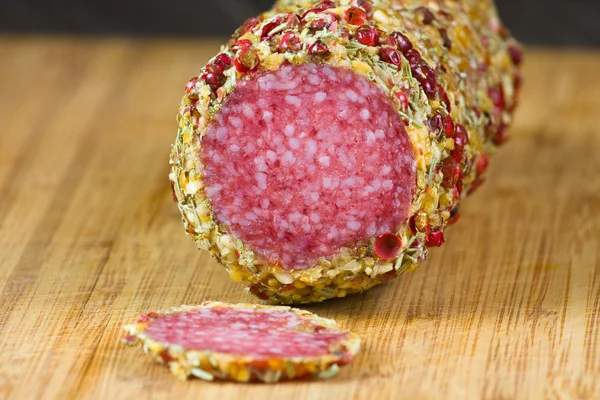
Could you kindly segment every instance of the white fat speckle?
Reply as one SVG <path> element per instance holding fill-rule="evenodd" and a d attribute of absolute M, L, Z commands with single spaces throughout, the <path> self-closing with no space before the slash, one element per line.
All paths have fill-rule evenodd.
<path fill-rule="evenodd" d="M 356 180 L 353 178 L 348 178 L 343 181 L 342 186 L 347 187 L 352 187 L 356 185 Z"/>
<path fill-rule="evenodd" d="M 361 227 L 361 223 L 357 221 L 348 221 L 346 224 L 347 228 L 355 231 L 359 230 Z"/>
<path fill-rule="evenodd" d="M 286 150 L 281 159 L 283 163 L 293 165 L 296 160 L 296 158 L 294 157 L 292 152 L 288 150 L 287 152 Z"/>
<path fill-rule="evenodd" d="M 254 160 L 254 164 L 256 169 L 261 172 L 263 172 L 267 171 L 268 168 L 263 157 L 256 157 Z"/>
<path fill-rule="evenodd" d="M 228 131 L 227 129 L 223 127 L 218 127 L 220 128 L 217 128 L 215 133 L 218 140 L 224 140 L 228 135 Z"/>
<path fill-rule="evenodd" d="M 259 188 L 263 190 L 265 190 L 267 187 L 267 175 L 263 173 L 258 173 L 256 174 L 255 175 L 255 179 Z"/>
<path fill-rule="evenodd" d="M 243 111 L 243 115 L 248 118 L 253 118 L 254 116 L 254 111 L 250 105 L 246 104 L 244 104 Z"/>
<path fill-rule="evenodd" d="M 299 139 L 295 138 L 291 138 L 287 140 L 290 147 L 290 149 L 295 150 L 299 149 L 301 145 L 301 143 Z"/>
<path fill-rule="evenodd" d="M 343 108 L 338 109 L 338 115 L 340 119 L 346 120 L 349 116 L 349 111 L 347 107 L 345 106 L 343 106 Z"/>
<path fill-rule="evenodd" d="M 352 102 L 357 102 L 358 100 L 358 94 L 354 91 L 350 89 L 346 91 L 346 97 Z"/>
<path fill-rule="evenodd" d="M 298 108 L 301 106 L 301 101 L 299 97 L 293 96 L 288 96 L 290 95 L 286 96 L 285 97 L 285 102 Z"/>
<path fill-rule="evenodd" d="M 271 162 L 275 162 L 277 158 L 277 154 L 274 152 L 270 150 L 266 152 L 266 156 L 269 161 Z"/>
<path fill-rule="evenodd" d="M 290 124 L 289 124 L 285 127 L 284 132 L 284 134 L 288 137 L 290 137 L 294 135 L 295 129 L 294 125 Z"/>
<path fill-rule="evenodd" d="M 326 93 L 324 92 L 319 92 L 314 95 L 314 102 L 318 104 L 324 102 L 327 97 Z"/>
<path fill-rule="evenodd" d="M 311 85 L 318 86 L 322 83 L 322 80 L 318 75 L 314 74 L 312 75 L 308 75 L 307 80 L 308 78 L 308 81 Z"/>
<path fill-rule="evenodd" d="M 232 115 L 229 119 L 229 121 L 231 124 L 233 126 L 237 128 L 241 127 L 242 125 L 242 121 L 240 118 L 233 116 Z"/>
<path fill-rule="evenodd" d="M 316 154 L 318 145 L 317 146 L 317 142 L 313 139 L 310 139 L 306 141 L 306 151 L 310 158 Z"/>
<path fill-rule="evenodd" d="M 330 157 L 326 156 L 322 156 L 318 158 L 318 163 L 324 167 L 329 167 L 330 165 Z"/>

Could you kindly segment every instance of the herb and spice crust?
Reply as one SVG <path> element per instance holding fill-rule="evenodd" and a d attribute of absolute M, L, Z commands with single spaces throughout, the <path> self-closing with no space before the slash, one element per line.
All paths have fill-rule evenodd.
<path fill-rule="evenodd" d="M 208 250 L 228 271 L 231 278 L 249 284 L 249 291 L 262 298 L 286 304 L 317 302 L 363 291 L 415 268 L 426 258 L 428 249 L 444 244 L 444 230 L 459 218 L 458 205 L 460 200 L 480 186 L 491 155 L 507 139 L 506 130 L 511 122 L 521 82 L 518 66 L 521 62 L 521 49 L 500 21 L 492 0 L 433 1 L 357 0 L 320 1 L 279 0 L 273 9 L 246 22 L 212 60 L 187 85 L 178 116 L 179 130 L 171 155 L 171 183 L 187 232 L 201 249 Z M 407 219 L 396 232 L 391 232 L 342 248 L 331 257 L 321 257 L 310 268 L 289 270 L 276 263 L 267 262 L 231 233 L 229 227 L 217 219 L 205 191 L 203 168 L 199 155 L 209 126 L 229 96 L 243 80 L 252 79 L 259 72 L 276 71 L 283 65 L 300 65 L 309 63 L 344 68 L 364 77 L 383 90 L 404 122 L 414 153 L 416 168 L 416 188 Z"/>
<path fill-rule="evenodd" d="M 360 339 L 356 334 L 339 329 L 335 321 L 323 318 L 309 312 L 284 306 L 268 306 L 249 304 L 233 304 L 218 302 L 207 302 L 196 306 L 182 306 L 166 313 L 152 312 L 141 317 L 138 322 L 124 327 L 127 333 L 123 342 L 132 346 L 140 347 L 155 360 L 163 364 L 167 364 L 174 375 L 183 380 L 193 377 L 205 380 L 229 380 L 239 382 L 259 381 L 269 383 L 313 376 L 325 379 L 332 377 L 339 371 L 339 367 L 352 361 L 360 349 Z M 237 312 L 264 315 L 267 319 L 260 323 L 268 325 L 265 329 L 269 330 L 269 315 L 289 318 L 294 328 L 288 327 L 283 330 L 291 334 L 296 330 L 306 342 L 306 336 L 314 335 L 316 339 L 328 335 L 332 337 L 326 351 L 307 356 L 292 355 L 286 356 L 286 347 L 291 343 L 279 343 L 272 346 L 280 346 L 282 350 L 271 355 L 259 357 L 255 355 L 239 353 L 240 337 L 230 338 L 232 334 L 226 327 L 220 333 L 213 327 L 201 326 L 207 333 L 222 340 L 222 346 L 230 346 L 233 350 L 226 352 L 205 348 L 189 348 L 183 345 L 156 339 L 157 331 L 169 329 L 181 338 L 193 340 L 196 332 L 190 328 L 200 329 L 197 322 L 191 321 L 198 312 L 208 313 L 215 309 L 213 317 L 219 319 L 223 312 Z M 245 335 L 252 333 L 252 326 L 240 328 Z M 182 316 L 179 321 L 165 321 L 165 318 Z M 161 328 L 152 327 L 162 322 Z M 181 327 L 187 322 L 189 327 Z"/>

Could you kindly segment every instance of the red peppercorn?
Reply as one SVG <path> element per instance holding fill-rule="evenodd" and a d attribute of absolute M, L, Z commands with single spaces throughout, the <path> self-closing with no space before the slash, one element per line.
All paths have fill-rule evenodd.
<path fill-rule="evenodd" d="M 299 51 L 302 47 L 302 42 L 299 36 L 292 32 L 287 32 L 282 35 L 278 48 L 279 52 L 284 52 L 289 50 L 294 51 Z"/>
<path fill-rule="evenodd" d="M 416 216 L 414 215 L 412 215 L 409 220 L 409 228 L 412 234 L 415 235 L 416 235 L 417 231 L 416 226 Z M 412 246 L 411 244 L 411 249 L 414 245 L 414 242 Z"/>
<path fill-rule="evenodd" d="M 381 235 L 376 238 L 374 246 L 375 254 L 380 258 L 384 260 L 392 260 L 396 259 L 399 255 L 401 251 L 403 246 L 402 241 L 398 236 L 392 233 L 386 233 Z"/>
<path fill-rule="evenodd" d="M 434 80 L 434 82 L 437 78 L 437 75 L 435 71 L 430 67 L 427 65 L 421 67 L 421 70 L 425 77 L 429 80 Z"/>
<path fill-rule="evenodd" d="M 238 51 L 244 51 L 249 49 L 252 48 L 253 45 L 251 41 L 247 39 L 241 39 L 243 40 L 239 40 L 232 46 L 233 50 Z"/>
<path fill-rule="evenodd" d="M 255 295 L 260 299 L 263 300 L 269 300 L 269 297 L 264 291 L 260 284 L 253 284 L 249 286 L 248 287 L 249 292 Z"/>
<path fill-rule="evenodd" d="M 428 98 L 431 99 L 435 98 L 437 91 L 437 85 L 435 81 L 435 80 L 428 79 L 423 82 L 422 81 L 422 86 L 425 93 Z"/>
<path fill-rule="evenodd" d="M 456 195 L 453 196 L 454 198 L 458 200 L 462 194 L 462 193 L 464 189 L 464 184 L 463 179 L 459 179 L 459 181 L 456 186 Z"/>
<path fill-rule="evenodd" d="M 395 49 L 397 46 L 395 39 L 389 35 L 382 31 L 379 31 L 380 35 L 378 42 L 378 46 L 379 45 L 383 47 L 390 47 Z"/>
<path fill-rule="evenodd" d="M 330 25 L 331 27 L 331 22 L 323 18 L 314 18 L 310 23 L 309 28 L 311 32 L 318 32 L 322 30 L 329 29 Z"/>
<path fill-rule="evenodd" d="M 201 75 L 201 77 L 211 88 L 214 91 L 221 87 L 225 83 L 226 79 L 223 73 L 224 69 L 220 66 L 217 66 L 213 64 L 206 65 L 205 71 Z"/>
<path fill-rule="evenodd" d="M 376 29 L 368 25 L 361 25 L 356 32 L 356 40 L 360 43 L 367 46 L 376 46 L 379 40 L 380 34 Z"/>
<path fill-rule="evenodd" d="M 336 8 L 336 5 L 334 1 L 330 0 L 325 0 L 323 1 L 316 7 L 320 10 L 324 10 L 332 8 Z"/>
<path fill-rule="evenodd" d="M 451 110 L 451 105 L 450 100 L 447 93 L 443 87 L 439 84 L 437 86 L 437 92 L 440 99 L 446 106 L 447 111 L 450 112 Z"/>
<path fill-rule="evenodd" d="M 308 49 L 308 52 L 313 55 L 317 56 L 326 57 L 330 55 L 330 51 L 328 47 L 325 43 L 320 40 L 317 40 L 316 42 L 311 45 Z"/>
<path fill-rule="evenodd" d="M 182 115 L 189 115 L 190 117 L 195 114 L 197 115 L 196 102 L 193 103 L 183 108 L 182 112 L 181 110 Z"/>
<path fill-rule="evenodd" d="M 454 135 L 455 146 L 458 148 L 462 148 L 467 144 L 469 143 L 469 138 L 465 127 L 461 124 L 456 124 L 455 128 Z"/>
<path fill-rule="evenodd" d="M 367 16 L 369 19 L 373 17 L 373 7 L 372 0 L 357 0 L 357 6 L 362 8 L 366 12 Z"/>
<path fill-rule="evenodd" d="M 422 13 L 423 17 L 423 22 L 426 26 L 427 25 L 431 24 L 435 19 L 435 17 L 431 11 L 426 7 L 419 7 L 417 10 Z"/>
<path fill-rule="evenodd" d="M 276 28 L 281 24 L 281 22 L 275 21 L 264 25 L 261 31 L 261 39 L 259 40 L 263 41 L 268 40 L 270 37 L 270 32 Z"/>
<path fill-rule="evenodd" d="M 339 15 L 333 12 L 327 11 L 325 11 L 325 14 L 329 16 L 331 19 L 336 21 L 337 22 L 341 21 L 342 19 L 343 18 Z"/>
<path fill-rule="evenodd" d="M 397 92 L 395 94 L 399 101 L 400 102 L 402 111 L 406 111 L 408 110 L 409 102 L 408 96 L 403 92 L 401 91 Z"/>
<path fill-rule="evenodd" d="M 449 157 L 444 160 L 442 164 L 442 174 L 443 176 L 442 187 L 449 189 L 455 187 L 459 179 L 460 172 L 460 166 L 453 157 Z"/>
<path fill-rule="evenodd" d="M 170 182 L 170 186 L 171 190 L 172 198 L 175 203 L 179 202 L 178 201 L 175 189 L 175 185 L 171 180 Z"/>
<path fill-rule="evenodd" d="M 187 83 L 185 87 L 185 93 L 188 94 L 194 89 L 197 83 L 197 78 L 191 78 Z"/>
<path fill-rule="evenodd" d="M 253 50 L 246 50 L 241 52 L 237 58 L 236 58 L 234 63 L 237 71 L 241 73 L 244 73 L 256 70 L 260 65 L 260 59 L 257 53 Z"/>
<path fill-rule="evenodd" d="M 403 54 L 405 54 L 410 50 L 413 48 L 412 42 L 403 34 L 399 32 L 394 32 L 390 35 L 395 39 L 397 47 Z"/>
<path fill-rule="evenodd" d="M 160 316 L 157 312 L 150 312 L 149 314 L 143 315 L 139 318 L 139 322 L 147 322 Z"/>
<path fill-rule="evenodd" d="M 428 236 L 426 240 L 426 245 L 429 247 L 438 247 L 442 246 L 445 242 L 445 238 L 443 233 L 440 229 L 435 231 L 431 232 Z"/>
<path fill-rule="evenodd" d="M 522 53 L 520 49 L 515 45 L 510 45 L 508 49 L 510 55 L 513 62 L 516 66 L 519 66 L 522 62 Z"/>
<path fill-rule="evenodd" d="M 497 27 L 497 32 L 503 39 L 508 40 L 511 34 L 510 31 L 505 25 L 501 24 Z"/>
<path fill-rule="evenodd" d="M 461 169 L 461 171 L 459 175 L 458 181 L 455 188 L 451 189 L 451 193 L 453 197 L 455 200 L 459 200 L 463 190 L 464 180 L 464 173 Z"/>
<path fill-rule="evenodd" d="M 498 145 L 499 146 L 505 143 L 508 139 L 506 132 L 506 125 L 502 122 L 492 140 L 494 144 Z"/>
<path fill-rule="evenodd" d="M 451 151 L 452 158 L 453 157 L 456 161 L 457 163 L 461 163 L 463 160 L 463 148 L 455 148 L 455 149 Z"/>
<path fill-rule="evenodd" d="M 515 89 L 516 92 L 520 91 L 522 84 L 523 79 L 520 73 L 517 72 L 513 77 L 513 82 Z"/>
<path fill-rule="evenodd" d="M 438 30 L 443 40 L 443 44 L 446 49 L 451 49 L 452 47 L 452 42 L 448 35 L 447 30 L 446 28 L 439 28 Z"/>
<path fill-rule="evenodd" d="M 503 89 L 500 85 L 499 87 L 493 87 L 488 89 L 488 94 L 496 107 L 503 108 L 505 104 L 504 93 Z"/>
<path fill-rule="evenodd" d="M 401 58 L 400 55 L 397 50 L 394 49 L 389 47 L 384 47 L 379 50 L 379 55 L 381 59 L 382 60 L 388 63 L 392 64 L 396 66 L 399 66 L 401 62 Z"/>
<path fill-rule="evenodd" d="M 364 24 L 367 18 L 367 14 L 363 9 L 356 7 L 350 7 L 345 11 L 344 15 L 344 19 L 351 25 L 359 26 Z"/>
<path fill-rule="evenodd" d="M 301 22 L 300 19 L 296 14 L 290 13 L 287 18 L 286 23 L 286 27 L 291 28 L 299 27 Z"/>
<path fill-rule="evenodd" d="M 482 175 L 487 169 L 489 165 L 490 159 L 489 155 L 485 153 L 482 153 L 478 158 L 476 162 L 476 171 L 477 175 Z"/>
<path fill-rule="evenodd" d="M 405 56 L 409 62 L 409 63 L 412 69 L 413 68 L 421 65 L 423 60 L 421 56 L 416 50 L 413 49 L 409 50 L 405 53 Z"/>
<path fill-rule="evenodd" d="M 237 33 L 237 37 L 243 36 L 243 35 L 252 30 L 258 25 L 260 24 L 261 20 L 257 18 L 251 18 L 247 20 L 246 20 L 238 30 Z"/>
<path fill-rule="evenodd" d="M 173 358 L 170 354 L 168 349 L 163 349 L 159 354 L 160 359 L 161 359 L 163 364 L 168 364 L 174 360 Z"/>
<path fill-rule="evenodd" d="M 426 122 L 430 132 L 438 134 L 441 132 L 443 125 L 443 119 L 441 115 L 440 114 L 436 114 L 428 119 Z"/>
<path fill-rule="evenodd" d="M 458 209 L 458 206 L 451 211 L 451 214 L 447 224 L 450 226 L 454 225 L 460 218 L 461 215 Z"/>
<path fill-rule="evenodd" d="M 308 10 L 302 15 L 302 19 L 303 19 L 310 13 L 319 13 L 326 10 L 331 8 L 335 8 L 336 6 L 334 2 L 329 0 L 326 0 L 321 3 L 315 7 Z"/>
<path fill-rule="evenodd" d="M 217 67 L 223 71 L 229 68 L 232 64 L 232 60 L 230 56 L 224 53 L 223 53 L 216 56 L 214 61 L 213 64 Z"/>
<path fill-rule="evenodd" d="M 444 132 L 448 137 L 452 137 L 454 133 L 454 121 L 451 115 L 449 114 L 448 114 L 444 116 L 443 120 Z"/>

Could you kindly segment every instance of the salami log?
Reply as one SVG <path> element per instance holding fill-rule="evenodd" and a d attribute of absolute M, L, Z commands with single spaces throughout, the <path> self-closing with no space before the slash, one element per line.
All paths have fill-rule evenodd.
<path fill-rule="evenodd" d="M 233 280 L 246 282 L 254 295 L 284 303 L 302 303 L 319 301 L 365 290 L 416 267 L 425 259 L 429 248 L 443 245 L 445 228 L 459 219 L 458 202 L 483 182 L 490 155 L 506 138 L 520 84 L 521 50 L 499 19 L 491 0 L 432 1 L 418 0 L 351 0 L 323 1 L 279 0 L 271 10 L 246 22 L 214 58 L 187 84 L 178 119 L 180 128 L 172 150 L 170 179 L 187 231 L 201 249 L 207 250 L 226 267 Z"/>
<path fill-rule="evenodd" d="M 270 383 L 310 376 L 325 378 L 333 377 L 341 366 L 351 361 L 360 349 L 360 339 L 356 335 L 338 328 L 335 321 L 319 317 L 309 312 L 282 306 L 263 306 L 247 304 L 230 304 L 218 302 L 206 302 L 198 306 L 184 306 L 167 313 L 152 312 L 141 317 L 137 323 L 125 327 L 128 335 L 123 339 L 127 344 L 140 346 L 157 361 L 168 364 L 172 372 L 181 379 L 195 377 L 206 380 L 231 380 L 240 382 L 259 381 Z"/>

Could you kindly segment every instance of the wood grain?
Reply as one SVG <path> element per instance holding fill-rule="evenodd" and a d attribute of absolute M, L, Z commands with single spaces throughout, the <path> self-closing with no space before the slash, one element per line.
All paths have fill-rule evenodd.
<path fill-rule="evenodd" d="M 0 37 L 0 398 L 12 399 L 279 398 L 567 399 L 600 399 L 600 155 L 600 79 L 600 53 L 530 50 L 525 68 L 526 85 L 511 142 L 493 159 L 488 184 L 464 203 L 461 222 L 450 230 L 447 245 L 432 252 L 422 268 L 365 294 L 308 307 L 323 316 L 335 318 L 364 337 L 364 349 L 356 362 L 331 381 L 288 383 L 274 386 L 175 381 L 168 370 L 120 343 L 121 327 L 144 312 L 208 300 L 255 301 L 205 254 L 198 251 L 185 235 L 167 183 L 169 145 L 176 134 L 174 117 L 184 84 L 219 46 L 217 42 L 169 41 L 87 40 Z"/>

